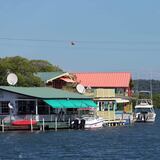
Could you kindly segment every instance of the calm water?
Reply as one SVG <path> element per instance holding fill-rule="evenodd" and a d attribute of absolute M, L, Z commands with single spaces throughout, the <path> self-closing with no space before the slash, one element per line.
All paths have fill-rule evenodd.
<path fill-rule="evenodd" d="M 0 159 L 27 159 L 46 160 L 50 159 L 57 160 L 55 159 L 64 160 L 108 160 L 112 159 L 119 160 L 121 159 L 126 160 L 132 159 L 137 160 L 145 159 L 150 160 L 160 159 L 160 109 L 157 113 L 157 118 L 155 124 L 135 124 L 131 126 L 119 127 L 113 127 L 94 130 L 77 131 L 71 130 L 66 130 L 54 132 L 55 131 L 44 132 L 46 133 L 38 132 L 31 133 L 29 132 L 12 132 L 0 133 Z"/>

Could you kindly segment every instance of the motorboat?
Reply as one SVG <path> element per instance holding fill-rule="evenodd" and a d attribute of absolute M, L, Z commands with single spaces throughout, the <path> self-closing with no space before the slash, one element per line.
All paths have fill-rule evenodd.
<path fill-rule="evenodd" d="M 101 128 L 103 127 L 104 119 L 100 117 L 96 116 L 91 116 L 83 115 L 85 116 L 75 118 L 71 123 L 72 124 L 72 128 L 77 129 L 88 129 L 97 128 Z"/>
<path fill-rule="evenodd" d="M 154 122 L 156 117 L 156 114 L 154 110 L 152 99 L 139 99 L 138 98 L 137 103 L 135 107 L 134 114 L 134 121 L 137 122 Z"/>
<path fill-rule="evenodd" d="M 6 116 L 3 120 L 4 123 L 12 124 L 14 126 L 23 126 L 36 125 L 37 123 L 37 121 L 33 119 L 27 119 L 22 116 L 18 116 L 8 115 L 10 116 Z"/>
<path fill-rule="evenodd" d="M 81 119 L 85 120 L 85 129 L 98 128 L 102 128 L 103 127 L 104 119 L 100 117 L 96 116 L 91 117 L 87 116 L 89 117 L 85 116 Z"/>

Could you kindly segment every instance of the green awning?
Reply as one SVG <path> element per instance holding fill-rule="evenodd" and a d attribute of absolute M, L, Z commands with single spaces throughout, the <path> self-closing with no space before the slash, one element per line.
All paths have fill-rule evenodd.
<path fill-rule="evenodd" d="M 72 104 L 75 104 L 73 105 L 77 107 L 74 108 L 87 108 L 87 105 L 85 103 L 84 104 L 82 100 L 70 100 Z"/>
<path fill-rule="evenodd" d="M 63 106 L 60 102 L 59 104 L 59 101 L 55 100 L 44 100 L 44 102 L 45 102 L 51 106 L 51 107 L 56 108 L 63 108 Z"/>
<path fill-rule="evenodd" d="M 83 103 L 87 105 L 88 107 L 92 107 L 96 108 L 97 106 L 98 105 L 91 100 L 83 100 Z"/>
<path fill-rule="evenodd" d="M 45 102 L 51 106 L 51 107 L 56 108 L 86 108 L 91 107 L 95 108 L 98 106 L 91 100 L 44 100 L 44 102 Z"/>
<path fill-rule="evenodd" d="M 70 102 L 72 101 L 69 100 L 58 100 L 59 103 L 62 104 L 63 108 L 76 108 L 74 104 Z"/>

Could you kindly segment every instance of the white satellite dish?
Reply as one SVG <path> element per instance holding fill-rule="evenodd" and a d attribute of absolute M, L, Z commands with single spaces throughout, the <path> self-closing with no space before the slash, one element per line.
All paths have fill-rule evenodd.
<path fill-rule="evenodd" d="M 85 93 L 85 89 L 83 85 L 79 84 L 76 86 L 77 91 L 82 94 L 83 93 Z"/>
<path fill-rule="evenodd" d="M 7 80 L 8 84 L 13 85 L 14 85 L 18 82 L 18 78 L 16 74 L 12 73 L 11 73 L 7 76 Z"/>

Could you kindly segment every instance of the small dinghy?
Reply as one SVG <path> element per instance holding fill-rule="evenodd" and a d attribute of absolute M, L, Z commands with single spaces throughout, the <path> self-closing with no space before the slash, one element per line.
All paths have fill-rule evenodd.
<path fill-rule="evenodd" d="M 36 125 L 37 123 L 37 121 L 35 120 L 30 121 L 32 120 L 25 120 L 21 119 L 23 120 L 16 120 L 12 122 L 12 125 L 17 126 L 27 126 L 33 124 L 31 125 Z"/>

